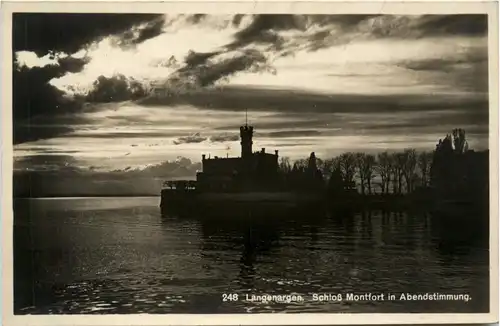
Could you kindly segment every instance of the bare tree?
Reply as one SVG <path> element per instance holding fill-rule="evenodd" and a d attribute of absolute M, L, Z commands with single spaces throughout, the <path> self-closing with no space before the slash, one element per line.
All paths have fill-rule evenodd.
<path fill-rule="evenodd" d="M 375 175 L 375 173 L 376 159 L 374 155 L 368 154 L 365 157 L 365 162 L 364 166 L 366 177 L 368 189 L 369 194 L 372 194 L 372 181 Z"/>
<path fill-rule="evenodd" d="M 308 165 L 309 158 L 301 158 L 303 159 L 299 159 L 294 162 L 294 167 L 295 167 L 300 170 L 302 170 L 302 171 L 306 169 Z"/>
<path fill-rule="evenodd" d="M 373 155 L 362 153 L 356 153 L 355 155 L 356 161 L 356 165 L 357 171 L 360 181 L 361 190 L 362 194 L 365 194 L 365 189 L 367 188 L 370 195 L 372 192 L 372 180 L 374 175 L 375 159 Z"/>
<path fill-rule="evenodd" d="M 398 152 L 390 155 L 391 159 L 392 176 L 393 188 L 393 193 L 400 194 L 402 193 L 403 171 L 405 163 L 405 157 L 404 153 L 400 152 Z"/>
<path fill-rule="evenodd" d="M 320 159 L 317 158 L 317 164 L 318 168 L 322 173 L 325 176 L 330 176 L 334 169 L 336 164 L 336 160 L 333 158 L 328 159 L 324 160 Z"/>
<path fill-rule="evenodd" d="M 358 176 L 359 176 L 361 192 L 362 195 L 366 194 L 365 193 L 365 185 L 366 181 L 363 167 L 364 163 L 364 155 L 366 154 L 362 153 L 358 152 L 359 153 L 355 153 L 355 164 Z"/>
<path fill-rule="evenodd" d="M 388 152 L 383 152 L 378 154 L 377 158 L 379 159 L 375 168 L 381 179 L 381 185 L 382 193 L 388 193 L 389 191 L 389 186 L 391 181 L 392 167 L 391 161 L 391 157 Z"/>
<path fill-rule="evenodd" d="M 429 183 L 430 179 L 430 170 L 432 162 L 433 154 L 434 153 L 425 151 L 418 154 L 417 163 L 421 176 L 421 182 L 423 187 L 427 187 Z"/>
<path fill-rule="evenodd" d="M 355 154 L 351 152 L 346 152 L 348 153 L 344 153 L 338 157 L 340 170 L 342 174 L 344 180 L 344 184 L 348 185 L 349 186 L 355 186 L 355 182 L 354 178 L 356 173 L 356 158 Z"/>
<path fill-rule="evenodd" d="M 402 176 L 406 183 L 407 193 L 411 193 L 414 187 L 413 182 L 415 180 L 415 176 L 417 165 L 417 155 L 415 149 L 405 149 L 402 156 Z"/>
<path fill-rule="evenodd" d="M 292 169 L 292 165 L 291 165 L 289 157 L 280 157 L 279 162 L 279 170 L 284 173 L 289 173 Z"/>

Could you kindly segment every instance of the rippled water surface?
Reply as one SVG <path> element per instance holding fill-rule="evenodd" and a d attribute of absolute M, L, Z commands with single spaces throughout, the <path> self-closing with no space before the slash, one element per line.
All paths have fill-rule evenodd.
<path fill-rule="evenodd" d="M 199 218 L 161 217 L 158 198 L 75 198 L 15 200 L 15 310 L 17 314 L 40 313 L 203 313 L 290 312 L 488 312 L 488 249 L 477 240 L 470 228 L 439 224 L 435 216 L 424 214 L 387 213 L 343 214 L 322 218 L 308 217 L 261 223 L 213 222 Z M 470 294 L 471 301 L 369 301 L 315 302 L 309 299 L 313 293 L 363 293 L 366 292 L 392 294 L 436 292 L 450 294 Z M 246 294 L 298 294 L 305 298 L 305 302 L 250 302 L 245 300 Z M 238 294 L 238 301 L 222 301 L 223 293 Z"/>

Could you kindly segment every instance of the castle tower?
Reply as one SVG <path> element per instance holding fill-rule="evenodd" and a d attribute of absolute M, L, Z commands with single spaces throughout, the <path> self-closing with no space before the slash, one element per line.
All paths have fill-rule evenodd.
<path fill-rule="evenodd" d="M 246 123 L 245 126 L 241 126 L 240 128 L 241 148 L 241 157 L 244 158 L 251 157 L 252 153 L 253 137 L 253 126 L 248 126 Z"/>

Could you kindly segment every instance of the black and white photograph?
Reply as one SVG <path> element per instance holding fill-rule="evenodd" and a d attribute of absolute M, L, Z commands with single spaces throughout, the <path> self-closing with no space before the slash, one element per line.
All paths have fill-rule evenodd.
<path fill-rule="evenodd" d="M 479 6 L 471 12 L 381 13 L 374 10 L 346 13 L 329 10 L 310 12 L 215 12 L 205 4 L 187 11 L 151 10 L 81 11 L 13 10 L 9 24 L 11 80 L 11 106 L 2 108 L 11 112 L 11 139 L 12 179 L 12 221 L 12 260 L 7 268 L 12 268 L 12 315 L 146 315 L 177 315 L 257 315 L 271 314 L 325 314 L 482 314 L 498 318 L 492 304 L 498 300 L 492 281 L 498 270 L 489 261 L 498 244 L 496 226 L 498 177 L 497 98 L 492 80 L 498 80 L 497 52 L 489 44 L 498 31 L 498 6 Z"/>

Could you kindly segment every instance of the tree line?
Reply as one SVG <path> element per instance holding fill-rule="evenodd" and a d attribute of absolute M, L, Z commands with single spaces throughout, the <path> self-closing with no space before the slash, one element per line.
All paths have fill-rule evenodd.
<path fill-rule="evenodd" d="M 465 136 L 465 131 L 461 129 L 454 129 L 452 133 L 446 136 L 443 140 L 439 140 L 435 150 L 429 151 L 418 151 L 412 148 L 408 148 L 400 151 L 392 152 L 385 151 L 377 154 L 371 154 L 360 152 L 347 152 L 332 158 L 324 159 L 317 158 L 313 152 L 310 157 L 292 161 L 287 157 L 281 157 L 279 161 L 279 171 L 287 179 L 294 180 L 294 176 L 307 174 L 314 170 L 316 174 L 316 180 L 320 179 L 329 186 L 357 192 L 363 194 L 409 194 L 420 188 L 425 188 L 431 185 L 435 180 L 440 178 L 440 172 L 445 176 L 447 167 L 450 163 L 446 161 L 452 158 L 447 153 L 451 155 L 460 155 L 470 151 Z M 445 160 L 441 159 L 445 155 Z"/>

